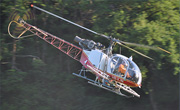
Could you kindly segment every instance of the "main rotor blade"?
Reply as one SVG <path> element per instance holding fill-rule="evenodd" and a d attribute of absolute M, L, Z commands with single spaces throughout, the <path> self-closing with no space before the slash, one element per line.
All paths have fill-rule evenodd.
<path fill-rule="evenodd" d="M 128 42 L 120 41 L 121 43 L 131 46 L 136 46 L 150 49 L 156 50 L 160 50 L 165 52 L 169 54 L 172 54 L 170 52 L 166 50 L 159 47 L 151 46 L 144 45 L 140 44 L 132 43 Z"/>
<path fill-rule="evenodd" d="M 58 18 L 69 23 L 79 27 L 90 32 L 100 36 L 104 37 L 108 39 L 110 39 L 110 37 L 103 34 L 98 33 L 94 31 L 82 26 L 71 21 L 57 15 L 43 9 L 36 6 L 32 4 L 30 6 L 34 8 L 44 12 Z"/>
<path fill-rule="evenodd" d="M 131 50 L 142 56 L 147 58 L 151 60 L 155 60 L 154 59 L 146 55 L 142 54 L 142 53 L 135 50 L 125 45 L 120 42 L 115 42 L 122 46 Z"/>

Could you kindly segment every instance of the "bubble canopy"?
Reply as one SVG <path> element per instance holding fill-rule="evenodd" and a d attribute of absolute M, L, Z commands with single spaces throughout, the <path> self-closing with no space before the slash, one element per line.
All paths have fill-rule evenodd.
<path fill-rule="evenodd" d="M 134 82 L 138 84 L 139 85 L 140 85 L 142 81 L 142 77 L 139 67 L 133 62 L 131 57 L 129 58 L 126 57 L 122 55 L 118 54 L 114 54 L 111 58 L 110 63 L 111 73 L 113 73 L 115 75 L 123 78 Z"/>

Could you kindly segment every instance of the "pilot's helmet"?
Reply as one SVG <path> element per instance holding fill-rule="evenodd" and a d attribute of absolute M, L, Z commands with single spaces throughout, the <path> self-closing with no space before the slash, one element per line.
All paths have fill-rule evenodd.
<path fill-rule="evenodd" d="M 122 61 L 122 64 L 127 67 L 128 66 L 126 62 L 124 61 Z"/>

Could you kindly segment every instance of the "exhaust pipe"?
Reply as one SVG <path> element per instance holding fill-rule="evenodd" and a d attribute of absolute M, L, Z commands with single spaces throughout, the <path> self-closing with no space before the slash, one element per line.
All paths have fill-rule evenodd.
<path fill-rule="evenodd" d="M 81 38 L 77 36 L 74 38 L 74 41 L 78 43 L 84 40 L 84 39 Z"/>

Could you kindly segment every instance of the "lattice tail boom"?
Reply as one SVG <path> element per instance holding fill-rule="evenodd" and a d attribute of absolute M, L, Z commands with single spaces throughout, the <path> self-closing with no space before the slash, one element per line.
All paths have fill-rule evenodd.
<path fill-rule="evenodd" d="M 21 21 L 19 22 L 24 25 L 21 25 L 26 29 L 33 33 L 45 41 L 52 45 L 58 49 L 72 58 L 78 61 L 79 61 L 81 56 L 82 50 L 80 47 L 73 45 L 73 44 L 66 41 L 47 32 L 40 29 L 27 23 L 23 21 Z"/>

